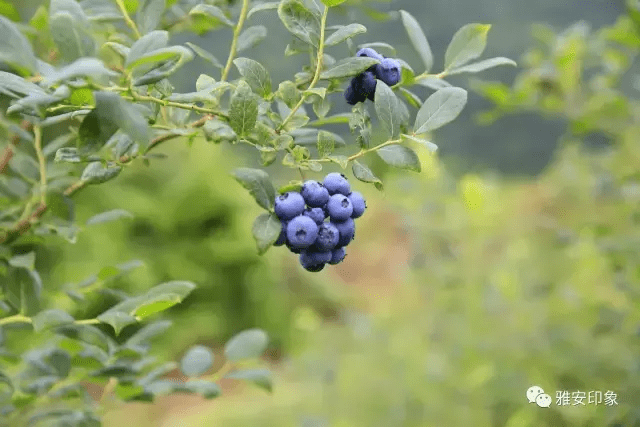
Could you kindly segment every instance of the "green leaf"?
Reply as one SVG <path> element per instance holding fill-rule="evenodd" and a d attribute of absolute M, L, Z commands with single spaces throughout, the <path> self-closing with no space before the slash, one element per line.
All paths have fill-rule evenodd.
<path fill-rule="evenodd" d="M 346 169 L 348 165 L 348 159 L 346 156 L 340 155 L 333 155 L 335 156 L 331 156 L 327 157 L 333 162 L 341 166 L 342 169 Z"/>
<path fill-rule="evenodd" d="M 223 65 L 219 61 L 217 58 L 207 51 L 196 45 L 190 42 L 185 43 L 200 57 L 210 63 L 215 67 L 222 69 Z"/>
<path fill-rule="evenodd" d="M 126 343 L 129 346 L 133 346 L 146 345 L 149 341 L 155 337 L 164 333 L 172 324 L 172 322 L 168 320 L 161 320 L 149 324 L 143 327 L 137 332 L 128 339 Z"/>
<path fill-rule="evenodd" d="M 0 62 L 4 62 L 14 68 L 19 74 L 26 75 L 34 73 L 37 68 L 36 58 L 30 43 L 24 35 L 19 30 L 15 24 L 5 17 L 0 15 L 0 33 L 2 37 L 0 41 Z"/>
<path fill-rule="evenodd" d="M 221 388 L 215 383 L 209 381 L 203 380 L 190 380 L 181 385 L 176 391 L 180 391 L 185 392 L 198 394 L 207 399 L 211 399 L 219 396 L 222 392 Z"/>
<path fill-rule="evenodd" d="M 267 37 L 267 28 L 262 25 L 257 25 L 246 28 L 239 36 L 237 42 L 237 52 L 241 52 L 255 46 Z"/>
<path fill-rule="evenodd" d="M 258 101 L 250 86 L 245 81 L 240 81 L 232 95 L 229 111 L 229 124 L 238 136 L 243 136 L 251 132 L 255 127 L 258 114 Z"/>
<path fill-rule="evenodd" d="M 246 189 L 247 189 L 261 207 L 267 210 L 271 210 L 273 208 L 275 199 L 275 190 L 267 173 L 259 169 L 239 168 L 233 171 L 234 178 Z"/>
<path fill-rule="evenodd" d="M 129 47 L 116 42 L 106 42 L 104 45 L 108 47 L 121 57 L 122 59 L 126 59 L 130 52 L 130 48 Z"/>
<path fill-rule="evenodd" d="M 336 45 L 342 42 L 359 34 L 367 32 L 366 27 L 360 24 L 354 23 L 340 28 L 328 37 L 325 41 L 325 46 L 331 46 Z"/>
<path fill-rule="evenodd" d="M 487 69 L 502 65 L 506 65 L 517 66 L 516 62 L 508 58 L 502 57 L 495 57 L 470 64 L 452 69 L 447 72 L 447 75 L 452 75 L 464 73 L 475 73 L 483 71 Z"/>
<path fill-rule="evenodd" d="M 182 358 L 180 364 L 181 371 L 188 377 L 197 377 L 203 374 L 212 367 L 214 360 L 214 356 L 211 350 L 204 346 L 198 345 L 190 348 Z"/>
<path fill-rule="evenodd" d="M 8 262 L 10 266 L 18 268 L 23 268 L 31 271 L 35 271 L 35 252 L 32 251 L 25 254 L 20 255 L 16 255 L 9 259 Z"/>
<path fill-rule="evenodd" d="M 425 71 L 428 73 L 431 69 L 433 65 L 433 55 L 427 39 L 418 22 L 411 14 L 403 10 L 400 11 L 403 24 L 413 46 L 418 53 L 425 67 Z"/>
<path fill-rule="evenodd" d="M 56 154 L 56 161 L 77 162 L 81 161 L 80 154 L 84 155 L 96 152 L 105 145 L 118 130 L 118 126 L 112 119 L 112 117 L 102 114 L 104 110 L 100 110 L 96 108 L 86 115 L 81 124 L 79 130 L 78 141 L 77 139 L 78 148 L 74 149 L 70 147 L 61 148 Z"/>
<path fill-rule="evenodd" d="M 206 4 L 198 4 L 188 13 L 191 15 L 201 15 L 206 17 L 215 24 L 219 22 L 228 26 L 232 26 L 235 24 L 230 20 L 229 20 L 223 11 L 218 7 Z"/>
<path fill-rule="evenodd" d="M 445 55 L 445 71 L 459 67 L 480 56 L 486 47 L 487 35 L 491 27 L 489 24 L 479 24 L 475 23 L 465 25 L 456 32 L 446 50 Z"/>
<path fill-rule="evenodd" d="M 0 372 L 0 402 L 4 403 L 10 400 L 15 390 L 10 378 L 2 372 Z"/>
<path fill-rule="evenodd" d="M 321 0 L 323 4 L 324 4 L 328 7 L 333 7 L 341 4 L 345 2 L 347 0 Z"/>
<path fill-rule="evenodd" d="M 121 98 L 118 94 L 109 92 L 94 92 L 94 96 L 96 101 L 96 106 L 95 110 L 99 116 L 100 125 L 106 124 L 109 128 L 113 125 L 117 125 L 122 131 L 131 137 L 134 141 L 139 142 L 146 147 L 150 139 L 150 131 L 148 122 L 140 110 L 132 104 Z"/>
<path fill-rule="evenodd" d="M 400 145 L 395 144 L 379 148 L 376 152 L 383 161 L 388 164 L 395 167 L 416 172 L 420 172 L 421 168 L 419 159 L 416 153 L 410 148 Z"/>
<path fill-rule="evenodd" d="M 111 325 L 114 329 L 116 336 L 119 335 L 123 328 L 132 324 L 138 323 L 137 322 L 136 318 L 126 313 L 114 311 L 108 311 L 97 316 L 97 319 L 102 322 Z"/>
<path fill-rule="evenodd" d="M 189 61 L 194 58 L 192 51 L 182 46 L 171 46 L 161 48 L 148 52 L 129 62 L 126 66 L 127 70 L 134 70 L 133 73 L 138 76 L 154 71 L 160 76 L 160 71 L 172 70 L 178 64 Z"/>
<path fill-rule="evenodd" d="M 69 338 L 89 344 L 107 352 L 111 349 L 115 347 L 115 342 L 99 329 L 91 325 L 79 324 L 69 324 L 56 327 L 56 332 Z"/>
<path fill-rule="evenodd" d="M 272 392 L 273 386 L 272 375 L 270 371 L 266 369 L 248 369 L 244 370 L 240 370 L 231 372 L 223 378 L 235 379 L 239 380 L 248 381 L 268 391 L 268 392 Z"/>
<path fill-rule="evenodd" d="M 75 319 L 71 315 L 64 311 L 59 309 L 49 309 L 51 310 L 46 310 L 39 313 L 33 317 L 32 322 L 35 331 L 40 332 L 44 330 L 63 325 L 73 323 Z"/>
<path fill-rule="evenodd" d="M 157 31 L 152 31 L 142 37 L 134 43 L 131 47 L 124 64 L 127 69 L 133 63 L 145 55 L 155 50 L 161 49 L 167 46 L 169 38 L 169 33 L 166 31 L 155 30 Z"/>
<path fill-rule="evenodd" d="M 376 85 L 374 103 L 377 116 L 388 132 L 391 138 L 395 138 L 400 132 L 400 125 L 402 121 L 402 112 L 400 108 L 398 99 L 392 90 L 383 82 L 379 80 Z"/>
<path fill-rule="evenodd" d="M 425 133 L 439 128 L 452 121 L 458 116 L 463 109 L 467 101 L 467 91 L 461 88 L 453 87 L 447 87 L 437 91 L 427 98 L 418 112 L 416 118 L 414 126 L 414 133 L 417 134 Z"/>
<path fill-rule="evenodd" d="M 234 362 L 247 359 L 260 357 L 266 349 L 268 344 L 268 336 L 263 330 L 257 329 L 249 329 L 239 333 L 230 339 L 225 346 L 224 353 L 228 361 Z"/>
<path fill-rule="evenodd" d="M 420 144 L 427 148 L 430 152 L 434 152 L 437 151 L 438 147 L 437 145 L 431 142 L 413 135 L 402 134 L 401 137 L 404 139 L 419 143 Z"/>
<path fill-rule="evenodd" d="M 133 215 L 129 212 L 123 209 L 116 209 L 107 211 L 93 216 L 87 220 L 86 225 L 92 225 L 112 221 L 124 218 L 133 218 Z"/>
<path fill-rule="evenodd" d="M 279 194 L 282 194 L 293 191 L 298 192 L 302 189 L 303 183 L 304 182 L 297 180 L 299 181 L 291 181 L 287 184 L 279 188 L 278 191 Z"/>
<path fill-rule="evenodd" d="M 353 161 L 352 169 L 353 175 L 359 180 L 363 182 L 369 183 L 373 183 L 375 187 L 379 190 L 383 190 L 383 185 L 381 180 L 375 176 L 371 170 L 367 167 L 356 160 Z"/>
<path fill-rule="evenodd" d="M 166 293 L 168 294 L 155 295 L 141 302 L 135 310 L 133 315 L 141 319 L 166 310 L 181 302 L 181 298 L 177 295 L 172 293 Z"/>
<path fill-rule="evenodd" d="M 256 218 L 252 227 L 252 233 L 257 245 L 259 255 L 263 254 L 273 245 L 280 235 L 282 225 L 280 220 L 273 214 L 267 213 L 263 213 Z"/>
<path fill-rule="evenodd" d="M 73 147 L 64 147 L 57 150 L 54 161 L 57 162 L 79 163 L 83 160 L 79 153 L 77 148 Z"/>
<path fill-rule="evenodd" d="M 332 133 L 325 131 L 321 130 L 318 132 L 317 145 L 317 149 L 320 157 L 326 157 L 332 153 L 335 147 L 335 139 Z"/>
<path fill-rule="evenodd" d="M 331 69 L 325 71 L 320 74 L 320 79 L 328 79 L 350 77 L 359 74 L 373 65 L 374 65 L 380 62 L 376 59 L 365 57 L 349 57 L 337 62 Z"/>
<path fill-rule="evenodd" d="M 102 162 L 91 162 L 84 170 L 81 176 L 81 180 L 85 181 L 89 184 L 100 184 L 108 181 L 114 178 L 121 172 L 122 168 L 121 166 L 111 166 L 103 167 Z"/>
<path fill-rule="evenodd" d="M 166 7 L 166 3 L 165 0 L 140 0 L 137 12 L 136 19 L 138 26 L 138 28 L 143 35 L 150 31 L 155 30 L 161 21 L 162 15 Z"/>
<path fill-rule="evenodd" d="M 279 4 L 279 2 L 266 2 L 264 3 L 257 4 L 248 12 L 247 17 L 247 19 L 251 19 L 252 15 L 258 12 L 268 10 L 273 10 L 278 8 Z"/>
<path fill-rule="evenodd" d="M 418 96 L 412 92 L 402 87 L 399 90 L 400 92 L 410 105 L 416 108 L 420 108 L 422 104 L 422 102 Z"/>
<path fill-rule="evenodd" d="M 127 401 L 132 398 L 136 397 L 144 392 L 144 387 L 131 383 L 126 383 L 118 382 L 116 386 L 114 391 L 116 396 L 123 401 Z"/>
<path fill-rule="evenodd" d="M 287 30 L 295 36 L 306 43 L 317 47 L 319 42 L 320 28 L 320 20 L 318 16 L 305 7 L 301 1 L 297 0 L 283 0 L 278 7 L 278 15 Z"/>
<path fill-rule="evenodd" d="M 14 74 L 3 71 L 0 71 L 0 93 L 15 98 L 21 98 L 25 95 L 38 94 L 45 94 L 46 92 L 39 86 L 33 83 L 29 82 L 23 78 Z"/>
<path fill-rule="evenodd" d="M 271 93 L 272 87 L 270 76 L 266 68 L 256 61 L 246 58 L 236 58 L 233 62 L 236 67 L 247 83 L 254 91 L 263 97 L 267 96 Z"/>
<path fill-rule="evenodd" d="M 90 23 L 79 3 L 73 0 L 51 0 L 50 7 L 49 28 L 53 39 L 56 44 L 61 55 L 66 61 L 72 61 L 82 57 L 91 57 L 95 56 L 96 50 L 96 44 L 94 39 L 90 33 Z"/>
<path fill-rule="evenodd" d="M 425 78 L 421 79 L 415 81 L 415 84 L 435 90 L 438 90 L 447 87 L 451 87 L 451 84 L 444 80 L 439 78 L 434 77 Z"/>

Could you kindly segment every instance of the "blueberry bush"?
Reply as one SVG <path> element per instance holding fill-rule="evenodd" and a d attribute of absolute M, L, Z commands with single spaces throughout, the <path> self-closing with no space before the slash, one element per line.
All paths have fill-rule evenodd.
<path fill-rule="evenodd" d="M 0 425 L 13 426 L 97 426 L 114 396 L 123 401 L 152 401 L 156 396 L 174 393 L 196 393 L 210 399 L 220 395 L 219 379 L 226 378 L 248 381 L 270 391 L 270 373 L 254 361 L 264 352 L 270 340 L 262 329 L 246 329 L 229 340 L 223 350 L 221 368 L 210 374 L 216 357 L 209 347 L 193 346 L 178 363 L 156 361 L 150 343 L 171 325 L 157 315 L 181 303 L 196 287 L 195 283 L 174 278 L 133 295 L 109 285 L 138 266 L 137 262 L 106 266 L 82 282 L 62 289 L 56 297 L 46 294 L 55 287 L 43 282 L 37 255 L 42 246 L 76 242 L 78 234 L 91 226 L 132 216 L 126 209 L 109 209 L 79 224 L 73 197 L 126 174 L 126 169 L 139 161 L 148 166 L 163 156 L 157 148 L 173 140 L 250 146 L 265 168 L 278 160 L 301 177 L 275 186 L 265 170 L 239 166 L 231 174 L 265 212 L 257 216 L 251 227 L 259 255 L 281 244 L 298 253 L 304 269 L 317 272 L 346 258 L 344 248 L 355 237 L 355 219 L 364 214 L 367 203 L 342 172 L 329 172 L 321 183 L 306 176 L 334 165 L 381 190 L 384 184 L 362 160 L 373 153 L 390 166 L 417 173 L 422 168 L 414 148 L 434 151 L 437 147 L 429 141 L 429 133 L 455 120 L 467 102 L 467 90 L 448 84 L 446 77 L 516 63 L 504 57 L 477 60 L 483 54 L 490 25 L 468 24 L 455 33 L 444 55 L 444 70 L 433 74 L 433 54 L 419 23 L 405 10 L 393 14 L 402 24 L 422 63 L 419 74 L 403 59 L 385 57 L 375 49 L 394 54 L 394 47 L 376 40 L 356 45 L 354 39 L 367 32 L 363 25 L 330 26 L 330 10 L 349 6 L 341 0 L 286 0 L 266 3 L 176 0 L 53 0 L 40 6 L 27 22 L 22 22 L 11 2 L 0 2 L 0 93 L 5 104 L 0 122 L 3 144 L 0 160 Z M 283 55 L 309 54 L 310 63 L 275 87 L 266 66 L 241 55 L 263 40 L 267 30 L 263 25 L 248 25 L 253 18 L 272 15 L 292 34 Z M 202 34 L 213 31 L 231 31 L 233 36 L 225 62 L 194 43 L 177 44 L 172 36 L 184 32 Z M 171 81 L 186 63 L 198 57 L 206 64 L 190 93 L 176 93 Z M 92 317 L 79 316 L 88 299 L 97 296 L 112 304 Z M 346 124 L 354 139 L 350 143 L 326 128 Z M 164 374 L 179 365 L 185 381 L 163 379 Z M 374 128 L 371 109 L 385 142 L 372 145 Z M 79 308 L 70 311 L 54 304 L 63 296 Z M 89 383 L 103 387 L 99 400 L 87 393 Z M 350 105 L 350 113 L 332 113 L 333 106 Z M 422 87 L 431 93 L 427 97 L 415 92 Z"/>

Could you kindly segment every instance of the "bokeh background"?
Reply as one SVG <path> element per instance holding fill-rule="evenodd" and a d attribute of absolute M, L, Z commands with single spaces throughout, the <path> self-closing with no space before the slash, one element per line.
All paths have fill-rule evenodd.
<path fill-rule="evenodd" d="M 223 381 L 224 396 L 209 402 L 193 396 L 171 396 L 152 404 L 135 403 L 116 406 L 106 414 L 105 426 L 173 427 L 236 426 L 330 427 L 408 426 L 423 427 L 476 426 L 640 426 L 640 351 L 639 187 L 635 182 L 640 159 L 637 98 L 633 83 L 638 63 L 628 62 L 613 85 L 626 104 L 611 112 L 611 121 L 602 126 L 560 94 L 554 103 L 525 83 L 531 102 L 511 105 L 511 113 L 491 121 L 479 120 L 521 75 L 551 64 L 561 92 L 584 95 L 585 104 L 596 91 L 586 77 L 562 73 L 561 67 L 584 67 L 579 31 L 564 56 L 554 57 L 558 49 L 523 55 L 552 29 L 558 32 L 581 20 L 593 29 L 614 25 L 625 10 L 624 1 L 422 0 L 359 2 L 330 17 L 330 24 L 361 22 L 369 29 L 356 42 L 384 41 L 395 46 L 400 57 L 420 69 L 400 21 L 378 13 L 404 9 L 413 14 L 425 29 L 440 70 L 447 44 L 457 29 L 470 22 L 492 23 L 485 57 L 506 56 L 517 60 L 521 67 L 488 70 L 480 78 L 507 84 L 492 91 L 465 76 L 450 78 L 451 84 L 475 88 L 461 117 L 432 136 L 440 148 L 436 156 L 421 151 L 422 173 L 399 172 L 386 167 L 373 156 L 366 160 L 386 185 L 382 193 L 365 184 L 353 182 L 369 201 L 345 263 L 313 275 L 300 268 L 294 255 L 279 247 L 257 256 L 249 227 L 260 209 L 229 175 L 233 167 L 258 164 L 254 154 L 234 146 L 174 142 L 161 148 L 169 158 L 131 166 L 116 180 L 77 195 L 79 220 L 118 207 L 135 214 L 132 220 L 87 227 L 73 244 L 51 244 L 38 259 L 49 290 L 80 282 L 104 267 L 139 260 L 141 265 L 114 285 L 132 294 L 165 280 L 184 279 L 198 283 L 198 290 L 168 313 L 175 326 L 158 342 L 163 356 L 176 361 L 190 345 L 203 344 L 218 349 L 230 336 L 247 327 L 265 328 L 272 340 L 264 361 L 274 371 L 274 393 Z M 305 62 L 303 56 L 283 57 L 285 32 L 273 12 L 262 12 L 254 23 L 268 26 L 269 38 L 246 54 L 267 65 L 275 82 L 287 79 Z M 619 405 L 557 406 L 556 391 L 615 391 Z M 202 36 L 176 35 L 177 42 L 192 41 L 224 59 L 231 35 L 225 30 Z M 217 73 L 197 58 L 172 80 L 178 92 L 192 91 L 199 73 Z M 550 409 L 527 403 L 524 391 L 536 383 L 554 398 Z M 297 178 L 294 171 L 272 165 L 267 171 L 280 185 Z M 24 20 L 28 20 L 41 1 L 15 1 Z M 621 26 L 619 38 L 628 37 L 629 49 L 639 48 L 632 27 Z M 345 125 L 334 129 L 350 144 L 355 142 Z M 330 50 L 336 59 L 349 54 L 344 47 Z M 347 110 L 337 93 L 332 99 L 338 111 Z M 569 132 L 581 120 L 589 124 L 583 132 Z M 68 297 L 55 302 L 73 306 Z M 101 312 L 98 304 L 86 316 Z"/>

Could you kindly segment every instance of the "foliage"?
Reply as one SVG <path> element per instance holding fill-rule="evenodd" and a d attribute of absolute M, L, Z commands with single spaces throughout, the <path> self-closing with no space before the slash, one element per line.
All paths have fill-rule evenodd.
<path fill-rule="evenodd" d="M 367 30 L 358 24 L 336 27 L 327 26 L 330 7 L 340 7 L 341 1 L 325 0 L 322 6 L 312 1 L 288 0 L 260 5 L 243 0 L 237 9 L 220 3 L 165 0 L 126 1 L 122 0 L 54 0 L 38 9 L 27 25 L 13 22 L 11 7 L 1 19 L 0 59 L 7 71 L 0 71 L 0 93 L 11 101 L 1 123 L 7 139 L 0 161 L 0 260 L 3 366 L 3 413 L 9 425 L 98 425 L 103 402 L 93 402 L 81 385 L 87 382 L 105 386 L 103 396 L 113 393 L 123 400 L 151 400 L 155 396 L 175 392 L 197 393 L 211 399 L 221 392 L 215 382 L 224 374 L 271 389 L 268 372 L 259 369 L 229 371 L 231 363 L 212 377 L 196 378 L 207 371 L 215 359 L 208 349 L 200 346 L 188 352 L 180 366 L 191 379 L 180 383 L 159 378 L 172 367 L 157 364 L 148 356 L 150 340 L 170 326 L 167 322 L 146 323 L 149 319 L 181 302 L 197 287 L 193 282 L 172 280 L 132 295 L 104 286 L 139 264 L 107 266 L 65 293 L 81 306 L 92 291 L 108 295 L 112 304 L 93 317 L 80 319 L 65 310 L 47 304 L 42 294 L 53 288 L 41 280 L 36 253 L 57 234 L 73 244 L 82 228 L 76 222 L 73 196 L 81 190 L 117 179 L 134 163 L 155 161 L 155 148 L 172 139 L 184 139 L 191 143 L 200 138 L 215 143 L 244 144 L 253 148 L 265 167 L 282 157 L 281 164 L 301 171 L 321 171 L 324 164 L 335 163 L 345 170 L 352 162 L 356 178 L 381 188 L 381 182 L 360 159 L 375 151 L 386 164 L 418 172 L 417 155 L 409 145 L 417 143 L 434 150 L 426 134 L 454 120 L 466 102 L 466 91 L 443 80 L 450 74 L 481 71 L 491 66 L 514 63 L 501 57 L 473 63 L 484 51 L 489 25 L 470 24 L 457 31 L 445 53 L 445 70 L 430 75 L 434 57 L 417 21 L 406 12 L 400 12 L 410 39 L 422 59 L 424 72 L 417 74 L 403 61 L 402 81 L 393 88 L 380 84 L 375 96 L 375 113 L 387 132 L 385 142 L 371 147 L 372 122 L 366 104 L 355 105 L 350 115 L 330 115 L 331 97 L 346 79 L 373 65 L 370 59 L 354 58 L 335 59 L 324 50 L 344 42 L 353 51 L 353 38 Z M 293 37 L 284 54 L 310 53 L 311 63 L 275 89 L 267 68 L 256 61 L 239 55 L 267 37 L 264 25 L 245 26 L 256 13 L 266 14 L 271 10 Z M 234 35 L 225 64 L 196 44 L 172 44 L 171 35 L 181 31 L 224 31 L 230 27 Z M 272 213 L 276 189 L 266 172 L 244 167 L 233 174 L 264 209 Z M 269 342 L 263 331 L 252 329 L 231 339 L 224 352 L 228 362 L 260 356 Z M 192 93 L 176 93 L 169 79 L 197 55 L 221 70 L 218 78 L 202 72 Z M 356 135 L 356 144 L 342 144 L 338 136 L 321 128 L 329 123 L 346 123 Z M 132 217 L 127 210 L 110 209 L 87 220 L 88 225 Z M 407 88 L 418 85 L 436 90 L 424 102 Z M 33 328 L 38 337 L 16 340 L 24 326 Z M 123 337 L 119 333 L 134 326 L 140 329 Z M 293 180 L 279 189 L 280 193 L 299 183 Z M 416 110 L 415 120 L 402 97 Z M 269 245 L 262 244 L 259 252 L 265 252 Z"/>

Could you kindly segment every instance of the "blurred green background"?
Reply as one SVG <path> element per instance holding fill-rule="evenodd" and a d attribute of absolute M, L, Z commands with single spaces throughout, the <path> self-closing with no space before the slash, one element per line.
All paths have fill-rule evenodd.
<path fill-rule="evenodd" d="M 263 257 L 257 256 L 249 227 L 260 209 L 228 174 L 235 166 L 257 166 L 255 157 L 232 146 L 174 142 L 159 149 L 169 157 L 146 166 L 138 161 L 109 185 L 91 188 L 77 196 L 79 222 L 99 212 L 122 207 L 135 215 L 131 220 L 87 227 L 73 244 L 50 244 L 38 258 L 47 289 L 58 289 L 78 282 L 106 267 L 140 259 L 142 265 L 113 285 L 131 294 L 171 278 L 196 281 L 198 290 L 168 313 L 175 325 L 159 343 L 166 357 L 177 360 L 189 346 L 199 343 L 217 348 L 233 334 L 247 327 L 263 327 L 273 340 L 266 358 L 275 374 L 274 394 L 222 381 L 224 396 L 209 403 L 193 396 L 171 396 L 152 404 L 126 404 L 107 413 L 104 426 L 281 426 L 290 427 L 430 426 L 640 426 L 640 270 L 638 262 L 640 211 L 638 105 L 630 100 L 612 116 L 625 119 L 614 126 L 597 125 L 578 135 L 565 132 L 581 119 L 568 103 L 548 105 L 546 95 L 529 86 L 532 104 L 512 106 L 512 114 L 483 127 L 472 119 L 493 105 L 478 93 L 470 92 L 469 104 L 459 119 L 432 137 L 440 148 L 437 156 L 421 153 L 422 174 L 399 173 L 367 159 L 386 185 L 383 193 L 361 183 L 355 184 L 368 200 L 368 211 L 358 222 L 357 236 L 344 263 L 314 275 L 301 270 L 294 255 L 274 247 Z M 531 69 L 550 61 L 556 67 L 583 67 L 578 48 L 556 62 L 521 56 L 532 45 L 531 24 L 542 21 L 558 31 L 581 19 L 596 28 L 613 24 L 624 11 L 624 1 L 533 2 L 502 0 L 401 0 L 387 3 L 363 3 L 331 19 L 331 24 L 361 22 L 370 29 L 357 42 L 385 41 L 397 47 L 399 56 L 413 64 L 415 57 L 398 20 L 378 21 L 372 11 L 407 10 L 417 17 L 426 32 L 440 68 L 447 43 L 458 28 L 469 22 L 493 23 L 485 56 L 508 56 Z M 275 82 L 288 78 L 305 58 L 282 57 L 284 31 L 272 13 L 263 15 L 270 37 L 248 54 L 269 66 Z M 554 397 L 560 391 L 615 391 L 619 405 L 557 406 Z M 230 35 L 223 31 L 202 37 L 178 36 L 180 42 L 190 40 L 224 58 Z M 191 91 L 198 74 L 212 71 L 197 59 L 173 81 L 178 91 Z M 547 410 L 526 402 L 525 391 L 532 385 L 540 385 L 554 400 Z M 521 70 L 507 68 L 488 71 L 481 78 L 513 84 Z M 593 96 L 587 80 L 561 80 L 562 90 Z M 293 172 L 274 166 L 267 169 L 279 185 L 298 177 Z M 617 95 L 634 92 L 632 78 L 616 80 Z M 21 2 L 23 18 L 29 19 L 39 1 Z M 96 299 L 87 318 L 101 312 L 101 297 Z M 450 82 L 468 88 L 467 77 L 455 77 Z M 633 77 L 638 63 L 630 62 L 623 71 Z M 337 58 L 348 55 L 344 48 L 329 52 Z M 72 300 L 63 296 L 56 304 L 73 306 Z M 346 127 L 335 129 L 353 143 Z"/>

